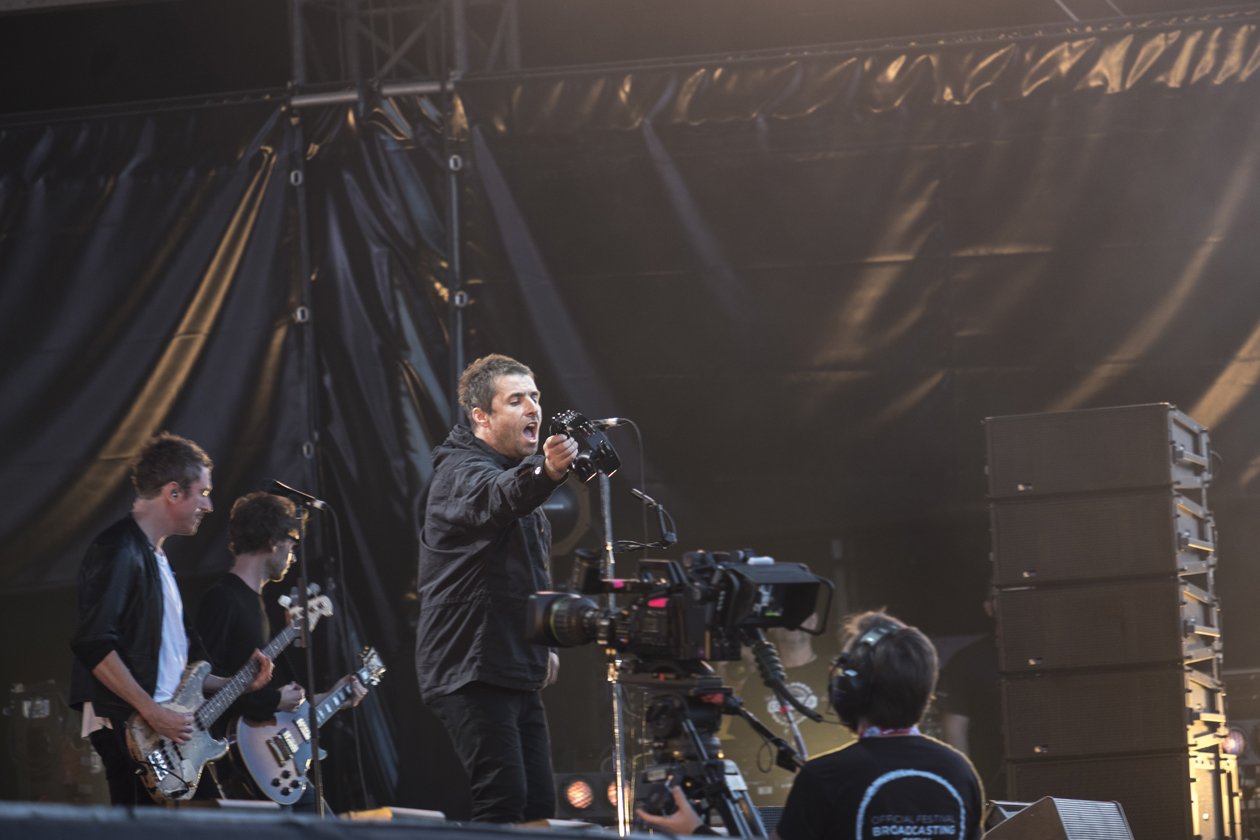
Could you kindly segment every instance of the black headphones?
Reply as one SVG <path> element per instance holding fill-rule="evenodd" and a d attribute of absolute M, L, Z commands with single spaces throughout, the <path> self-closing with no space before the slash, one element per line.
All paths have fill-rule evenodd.
<path fill-rule="evenodd" d="M 859 718 L 868 710 L 871 699 L 873 679 L 870 674 L 871 660 L 875 647 L 886 637 L 902 628 L 882 620 L 864 632 L 848 649 L 837 656 L 832 665 L 832 675 L 829 687 L 830 701 L 842 723 L 852 729 L 856 728 Z"/>

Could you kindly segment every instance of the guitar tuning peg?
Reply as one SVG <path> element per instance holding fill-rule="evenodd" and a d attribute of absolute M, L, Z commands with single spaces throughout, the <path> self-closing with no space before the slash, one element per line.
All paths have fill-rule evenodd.
<path fill-rule="evenodd" d="M 321 586 L 317 583 L 311 583 L 308 590 L 311 595 L 319 595 L 321 591 Z"/>
<path fill-rule="evenodd" d="M 277 600 L 282 607 L 287 608 L 291 605 L 292 601 L 291 597 L 288 595 L 281 595 Z"/>

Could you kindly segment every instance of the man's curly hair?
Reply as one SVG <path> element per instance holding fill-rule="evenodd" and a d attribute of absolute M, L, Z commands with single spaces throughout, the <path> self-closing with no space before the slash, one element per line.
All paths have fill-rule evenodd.
<path fill-rule="evenodd" d="M 228 528 L 229 547 L 234 555 L 243 555 L 261 551 L 268 552 L 281 540 L 287 538 L 296 539 L 300 533 L 300 521 L 297 516 L 295 504 L 288 499 L 259 491 L 240 497 L 233 503 L 230 513 Z"/>

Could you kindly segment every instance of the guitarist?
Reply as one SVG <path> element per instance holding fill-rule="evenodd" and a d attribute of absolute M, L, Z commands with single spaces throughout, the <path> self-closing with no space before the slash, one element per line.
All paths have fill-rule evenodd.
<path fill-rule="evenodd" d="M 146 442 L 130 471 L 136 496 L 131 513 L 96 537 L 83 559 L 78 580 L 78 625 L 72 640 L 71 704 L 83 712 L 83 731 L 103 760 L 112 804 L 143 805 L 154 804 L 135 772 L 136 766 L 126 746 L 126 721 L 136 713 L 158 734 L 179 743 L 187 743 L 193 731 L 192 715 L 160 706 L 174 696 L 189 659 L 189 644 L 180 592 L 163 546 L 169 535 L 195 535 L 204 516 L 211 512 L 211 459 L 195 442 L 164 432 Z M 263 686 L 271 678 L 272 662 L 255 650 L 261 670 L 251 689 Z M 212 675 L 204 681 L 204 691 L 217 691 L 228 679 Z"/>
<path fill-rule="evenodd" d="M 293 549 L 301 535 L 301 522 L 292 501 L 261 491 L 238 498 L 232 506 L 228 528 L 229 546 L 234 558 L 232 568 L 204 594 L 198 610 L 195 625 L 215 670 L 233 672 L 245 664 L 254 649 L 265 645 L 273 636 L 261 593 L 266 583 L 283 579 L 293 562 Z M 240 696 L 211 731 L 217 737 L 223 738 L 229 718 L 240 717 L 261 722 L 273 718 L 277 711 L 294 712 L 305 700 L 305 691 L 299 683 L 293 681 L 281 687 L 269 687 Z M 203 777 L 195 798 L 252 798 L 244 776 L 228 762 L 216 762 Z M 353 706 L 368 692 L 355 680 Z M 300 801 L 297 807 L 314 806 L 313 793 L 311 802 Z M 349 680 L 347 676 L 334 689 Z"/>

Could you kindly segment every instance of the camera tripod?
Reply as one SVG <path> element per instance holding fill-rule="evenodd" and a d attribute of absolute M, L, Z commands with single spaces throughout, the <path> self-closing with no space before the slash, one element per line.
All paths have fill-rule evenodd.
<path fill-rule="evenodd" d="M 664 681 L 660 671 L 635 661 L 625 661 L 617 676 L 619 685 L 636 685 L 652 692 L 642 719 L 652 742 L 651 763 L 639 771 L 636 781 L 635 806 L 650 812 L 663 813 L 674 805 L 670 787 L 677 786 L 696 804 L 703 819 L 715 814 L 733 837 L 765 837 L 766 831 L 759 814 L 752 802 L 742 775 L 734 762 L 721 758 L 717 734 L 723 714 L 748 714 L 719 676 L 709 671 L 698 671 Z M 779 739 L 782 749 L 792 750 Z"/>

